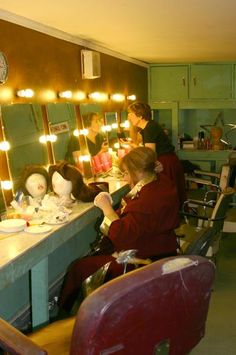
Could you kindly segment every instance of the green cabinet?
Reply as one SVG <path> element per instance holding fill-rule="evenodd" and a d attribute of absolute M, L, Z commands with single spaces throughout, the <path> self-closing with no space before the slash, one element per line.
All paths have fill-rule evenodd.
<path fill-rule="evenodd" d="M 188 98 L 188 65 L 165 65 L 161 66 L 150 66 L 149 76 L 150 100 L 152 102 L 164 100 L 184 100 Z"/>
<path fill-rule="evenodd" d="M 190 68 L 189 94 L 191 99 L 228 99 L 232 98 L 232 64 L 191 64 Z"/>

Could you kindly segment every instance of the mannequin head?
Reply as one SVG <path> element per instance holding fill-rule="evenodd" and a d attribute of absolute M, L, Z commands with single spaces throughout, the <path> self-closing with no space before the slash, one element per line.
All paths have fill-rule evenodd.
<path fill-rule="evenodd" d="M 52 174 L 52 187 L 54 192 L 60 197 L 70 195 L 72 191 L 72 182 L 68 180 L 64 179 L 62 175 L 56 171 Z"/>
<path fill-rule="evenodd" d="M 47 183 L 46 178 L 42 175 L 38 173 L 34 173 L 31 175 L 26 179 L 25 186 L 26 189 L 31 196 L 37 198 L 43 198 L 47 191 Z"/>
<path fill-rule="evenodd" d="M 28 165 L 30 166 L 25 166 L 22 172 L 21 173 L 18 184 L 16 190 L 21 190 L 25 195 L 29 195 L 33 197 L 34 198 L 43 198 L 46 193 L 47 193 L 49 181 L 49 177 L 46 168 L 43 167 L 39 165 Z"/>
<path fill-rule="evenodd" d="M 58 163 L 49 167 L 49 176 L 51 183 L 53 191 L 60 196 L 64 196 L 62 194 L 62 189 L 67 195 L 72 194 L 74 198 L 80 200 L 84 202 L 92 202 L 94 198 L 101 190 L 101 189 L 94 186 L 88 186 L 84 183 L 82 174 L 80 172 L 75 166 L 71 165 L 65 161 L 62 161 Z"/>

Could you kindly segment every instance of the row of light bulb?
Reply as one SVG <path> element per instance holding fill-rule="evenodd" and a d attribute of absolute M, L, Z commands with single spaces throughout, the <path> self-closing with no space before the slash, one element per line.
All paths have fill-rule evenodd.
<path fill-rule="evenodd" d="M 131 95 L 125 96 L 124 94 L 118 93 L 113 94 L 109 95 L 107 93 L 101 92 L 94 92 L 87 95 L 86 94 L 85 92 L 81 91 L 73 92 L 70 90 L 65 90 L 67 91 L 58 92 L 57 96 L 60 98 L 67 99 L 73 99 L 73 98 L 79 101 L 85 100 L 88 95 L 89 100 L 90 99 L 101 102 L 111 100 L 117 102 L 122 102 L 126 99 L 131 101 L 135 101 L 136 99 L 136 95 Z M 28 89 L 17 90 L 16 94 L 18 97 L 31 98 L 34 96 L 34 92 L 32 89 L 28 88 Z"/>
<path fill-rule="evenodd" d="M 53 143 L 57 141 L 57 135 L 53 134 L 49 134 L 51 135 L 43 135 L 39 137 L 39 142 L 43 144 L 45 144 L 48 142 L 49 142 Z M 113 129 L 117 129 L 118 128 L 118 124 L 116 123 L 114 123 L 110 125 L 105 125 L 101 127 L 102 132 L 105 132 L 103 133 L 109 132 Z M 84 128 L 86 129 L 79 129 L 81 130 L 76 129 L 73 131 L 73 135 L 75 136 L 84 135 L 84 136 L 88 135 L 88 129 Z M 8 151 L 11 147 L 9 142 L 5 140 L 1 142 L 0 143 L 0 150 L 3 151 Z M 123 128 L 129 128 L 129 121 L 127 120 L 119 125 Z"/>

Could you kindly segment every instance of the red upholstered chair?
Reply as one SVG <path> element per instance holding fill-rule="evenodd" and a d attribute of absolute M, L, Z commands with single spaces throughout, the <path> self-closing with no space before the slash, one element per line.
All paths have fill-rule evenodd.
<path fill-rule="evenodd" d="M 58 331 L 64 324 L 73 321 L 69 320 L 57 322 L 46 327 L 31 336 L 31 340 L 37 342 L 40 347 L 47 349 L 48 354 L 98 355 L 119 354 L 151 355 L 160 353 L 180 355 L 186 354 L 195 347 L 204 335 L 208 308 L 215 271 L 214 264 L 207 259 L 199 256 L 179 256 L 160 260 L 119 277 L 103 285 L 86 298 L 82 304 L 77 314 L 73 331 L 66 328 L 65 324 L 62 332 Z M 0 346 L 7 343 L 7 339 L 14 340 L 15 344 L 19 344 L 17 336 L 22 339 L 23 335 L 14 331 L 10 334 L 11 327 L 6 333 L 4 330 L 5 322 L 0 324 Z M 42 352 L 27 352 L 27 344 L 29 340 L 26 336 L 17 354 L 46 354 Z M 68 331 L 67 340 L 71 338 L 70 353 L 68 348 L 63 351 L 62 338 Z M 54 344 L 54 350 L 50 349 L 49 343 Z"/>

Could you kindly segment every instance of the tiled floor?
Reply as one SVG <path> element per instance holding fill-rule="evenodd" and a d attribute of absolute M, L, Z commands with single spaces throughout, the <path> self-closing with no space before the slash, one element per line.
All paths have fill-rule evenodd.
<path fill-rule="evenodd" d="M 222 239 L 219 252 L 217 258 L 217 265 L 216 278 L 212 295 L 209 311 L 205 336 L 196 348 L 192 350 L 191 355 L 236 355 L 236 233 L 234 234 L 226 234 Z"/>

